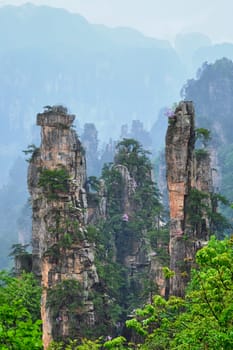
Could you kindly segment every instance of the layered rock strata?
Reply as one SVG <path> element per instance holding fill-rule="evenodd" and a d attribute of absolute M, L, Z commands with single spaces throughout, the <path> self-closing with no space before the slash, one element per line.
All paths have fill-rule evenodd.
<path fill-rule="evenodd" d="M 64 339 L 74 334 L 78 336 L 82 331 L 83 327 L 92 327 L 95 322 L 95 317 L 92 303 L 89 298 L 90 292 L 98 279 L 94 263 L 94 247 L 86 240 L 85 229 L 85 224 L 87 220 L 87 205 L 85 188 L 86 176 L 85 160 L 82 146 L 72 126 L 75 117 L 67 113 L 64 107 L 49 108 L 45 113 L 37 114 L 37 125 L 41 126 L 41 147 L 35 150 L 31 160 L 28 175 L 28 185 L 31 196 L 33 215 L 32 227 L 33 263 L 33 272 L 41 279 L 43 288 L 41 304 L 41 310 L 43 325 L 43 338 L 44 348 L 47 349 L 52 339 Z"/>

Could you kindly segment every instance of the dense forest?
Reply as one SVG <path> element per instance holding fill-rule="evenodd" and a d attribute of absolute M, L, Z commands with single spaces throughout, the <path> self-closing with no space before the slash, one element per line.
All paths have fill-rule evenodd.
<path fill-rule="evenodd" d="M 12 6 L 0 9 L 2 47 L 0 53 L 2 84 L 0 91 L 0 112 L 7 115 L 2 124 L 5 138 L 16 139 L 8 155 L 3 148 L 0 157 L 6 166 L 2 179 L 9 173 L 7 180 L 0 190 L 0 348 L 16 350 L 102 350 L 106 349 L 145 350 L 229 350 L 233 348 L 233 255 L 232 221 L 233 217 L 233 144 L 232 124 L 233 102 L 233 62 L 228 58 L 214 59 L 226 51 L 226 56 L 232 58 L 232 45 L 212 45 L 208 37 L 197 34 L 177 36 L 174 48 L 168 42 L 148 38 L 133 30 L 105 28 L 99 25 L 92 25 L 78 15 L 73 16 L 62 10 L 26 5 L 21 7 L 18 14 Z M 82 117 L 77 122 L 67 108 L 59 104 L 45 106 L 43 112 L 37 115 L 37 126 L 41 126 L 41 142 L 40 146 L 38 127 L 32 126 L 32 116 L 44 98 L 52 101 L 62 96 L 72 108 L 79 102 Z M 47 65 L 32 79 L 35 65 L 39 62 L 40 52 L 36 43 L 40 43 Z M 34 37 L 42 18 L 47 18 L 43 31 L 49 34 L 42 43 L 40 34 L 34 42 Z M 70 22 L 87 40 L 72 41 Z M 53 32 L 48 30 L 49 18 L 55 19 L 53 25 L 59 32 L 58 41 L 54 42 Z M 182 103 L 169 104 L 181 85 Z M 20 29 L 16 47 L 12 27 L 14 22 Z M 21 19 L 26 10 L 29 18 L 22 27 Z M 184 82 L 201 63 L 195 77 Z M 33 98 L 31 86 L 42 92 Z M 27 92 L 22 100 L 17 94 L 18 89 Z M 58 17 L 64 21 L 64 34 L 60 29 Z M 8 43 L 3 39 L 6 29 L 9 33 Z M 63 55 L 56 55 L 63 44 Z M 32 33 L 26 29 L 34 22 Z M 158 119 L 153 117 L 160 107 Z M 7 70 L 12 63 L 15 69 Z M 19 136 L 19 124 L 23 126 Z"/>
<path fill-rule="evenodd" d="M 86 182 L 89 205 L 93 208 L 98 208 L 101 199 L 100 194 L 103 183 L 105 184 L 105 196 L 107 203 L 105 217 L 94 218 L 87 227 L 86 233 L 88 241 L 95 244 L 95 262 L 100 282 L 91 297 L 98 315 L 96 328 L 77 329 L 74 325 L 72 339 L 58 339 L 50 344 L 50 349 L 186 349 L 231 349 L 233 344 L 232 331 L 232 273 L 231 269 L 232 249 L 231 238 L 222 238 L 231 232 L 230 220 L 232 213 L 229 204 L 231 200 L 232 169 L 231 164 L 231 136 L 228 132 L 229 128 L 219 122 L 223 116 L 219 112 L 211 119 L 212 112 L 206 107 L 205 96 L 198 101 L 198 90 L 195 84 L 215 84 L 215 80 L 231 69 L 231 61 L 224 59 L 212 65 L 204 65 L 198 79 L 188 82 L 183 91 L 187 99 L 192 95 L 196 100 L 197 123 L 209 127 L 212 132 L 204 128 L 196 129 L 197 156 L 203 157 L 208 142 L 208 153 L 216 150 L 220 161 L 227 158 L 219 168 L 220 173 L 216 179 L 227 199 L 222 195 L 216 195 L 216 199 L 225 204 L 223 211 L 227 216 L 228 220 L 221 214 L 215 214 L 215 226 L 211 226 L 210 235 L 214 234 L 206 246 L 198 251 L 194 269 L 184 297 L 168 296 L 167 283 L 174 273 L 169 267 L 169 221 L 157 187 L 151 176 L 153 165 L 150 155 L 136 139 L 124 138 L 110 149 L 112 162 L 105 163 L 99 176 L 90 175 Z M 24 273 L 18 278 L 11 273 L 1 272 L 1 308 L 0 319 L 1 325 L 0 338 L 3 349 L 42 349 L 40 310 L 41 289 L 33 274 Z M 86 148 L 89 170 L 98 175 L 103 160 L 97 157 L 97 132 L 94 124 L 87 124 L 82 137 L 83 142 Z M 82 296 L 80 285 L 69 284 L 57 286 L 55 297 L 52 302 L 58 309 L 66 305 L 73 307 Z M 145 258 L 148 253 L 155 256 L 156 263 L 163 271 L 165 294 L 153 282 L 157 275 Z M 200 193 L 193 191 L 193 200 L 200 201 L 198 211 L 192 207 L 190 211 L 190 222 L 196 225 L 201 219 L 200 213 L 201 203 L 206 197 Z M 17 263 L 22 258 L 27 262 L 30 255 L 26 246 L 14 244 L 11 254 Z M 133 263 L 127 264 L 127 259 L 135 244 L 142 247 L 140 267 Z M 39 182 L 41 187 L 52 188 L 54 176 L 44 173 Z M 30 163 L 36 148 L 31 146 L 25 152 Z M 26 205 L 21 217 L 30 222 L 29 216 L 30 208 Z M 68 233 L 63 242 L 67 247 L 70 243 Z M 216 73 L 212 81 L 209 76 L 211 69 Z M 125 178 L 130 179 L 129 186 L 125 186 Z M 22 228 L 28 227 L 28 223 L 21 222 Z M 59 317 L 54 313 L 54 322 Z M 12 187 L 15 180 L 12 175 Z M 129 187 L 132 193 L 128 196 Z M 61 176 L 57 173 L 56 178 Z M 143 141 L 143 131 L 141 135 Z"/>
<path fill-rule="evenodd" d="M 126 326 L 134 335 L 129 344 L 124 336 L 119 336 L 109 340 L 102 337 L 92 340 L 86 338 L 70 340 L 69 344 L 65 345 L 61 342 L 52 344 L 50 349 L 84 350 L 107 349 L 196 349 L 232 349 L 233 344 L 232 305 L 233 282 L 232 277 L 232 256 L 233 252 L 231 239 L 218 240 L 212 237 L 207 246 L 201 249 L 196 256 L 196 268 L 193 272 L 192 278 L 189 284 L 184 298 L 170 297 L 167 301 L 159 295 L 154 295 L 151 303 L 139 309 L 135 309 L 133 317 L 126 321 Z M 19 278 L 15 278 L 5 273 L 1 273 L 0 305 L 0 340 L 2 349 L 42 349 L 39 311 L 40 297 L 40 288 L 32 275 L 24 274 Z M 165 271 L 165 276 L 169 278 L 170 271 Z"/>
<path fill-rule="evenodd" d="M 169 267 L 168 245 L 169 241 L 169 224 L 166 212 L 162 204 L 159 192 L 151 176 L 153 166 L 148 153 L 137 140 L 125 138 L 117 143 L 113 162 L 104 164 L 100 177 L 89 176 L 86 183 L 89 207 L 98 208 L 101 200 L 101 189 L 105 183 L 106 211 L 104 217 L 100 215 L 92 219 L 86 230 L 86 239 L 95 245 L 95 262 L 100 280 L 91 297 L 97 316 L 96 327 L 79 328 L 74 322 L 71 329 L 71 337 L 64 339 L 54 335 L 55 340 L 50 344 L 49 349 L 74 349 L 80 350 L 99 349 L 229 349 L 233 346 L 232 329 L 232 270 L 231 266 L 232 254 L 232 241 L 230 237 L 219 241 L 215 236 L 196 254 L 195 263 L 184 297 L 169 295 L 167 291 L 167 283 L 174 273 Z M 20 277 L 18 269 L 11 273 L 1 272 L 0 338 L 2 349 L 42 349 L 40 309 L 41 287 L 33 274 L 20 272 Z M 59 323 L 59 310 L 65 307 L 72 313 L 75 307 L 83 308 L 81 284 L 69 279 L 57 284 L 55 289 L 50 292 L 48 301 L 55 311 L 52 317 L 55 323 Z M 69 186 L 68 174 L 62 170 L 41 171 L 38 184 L 44 190 L 49 202 L 58 200 L 58 192 L 65 194 Z M 206 209 L 206 194 L 193 190 L 192 195 L 189 222 L 196 227 L 202 220 L 202 209 Z M 205 148 L 210 140 L 210 132 L 204 128 L 197 128 L 195 132 L 197 146 L 196 151 L 197 157 L 206 157 L 207 152 Z M 26 262 L 30 261 L 26 246 L 15 244 L 11 253 L 16 263 L 23 260 L 26 265 L 21 265 L 21 270 L 30 267 Z M 222 216 L 217 216 L 217 227 L 210 225 L 210 233 L 221 237 L 229 226 Z M 73 238 L 68 225 L 59 242 L 61 251 L 71 246 Z M 156 272 L 151 267 L 155 262 L 162 269 L 165 291 L 159 290 L 155 282 Z M 140 249 L 139 260 L 127 264 L 128 256 L 134 254 L 135 244 Z M 39 151 L 32 147 L 30 162 L 36 157 Z M 155 258 L 149 261 L 146 257 L 147 253 Z M 54 251 L 52 256 L 57 259 L 59 253 Z M 216 197 L 227 204 L 222 195 Z M 168 122 L 172 126 L 174 116 Z M 199 201 L 198 207 L 195 201 Z"/>
<path fill-rule="evenodd" d="M 177 36 L 173 46 L 167 41 L 147 37 L 132 29 L 126 28 L 110 28 L 89 23 L 83 16 L 72 14 L 62 9 L 26 4 L 22 6 L 1 6 L 0 11 L 0 37 L 2 45 L 0 49 L 0 72 L 1 76 L 0 97 L 1 131 L 0 154 L 1 171 L 0 178 L 0 235 L 2 243 L 0 250 L 0 269 L 13 267 L 7 256 L 12 244 L 19 240 L 23 244 L 28 243 L 30 234 L 30 209 L 27 204 L 26 165 L 23 159 L 22 150 L 26 150 L 29 144 L 39 145 L 39 134 L 34 125 L 34 116 L 46 104 L 65 103 L 77 116 L 76 126 L 81 139 L 86 137 L 90 124 L 97 130 L 98 150 L 93 142 L 92 149 L 87 154 L 87 158 L 95 158 L 95 165 L 92 159 L 88 164 L 88 176 L 100 175 L 103 163 L 113 161 L 115 143 L 123 138 L 135 138 L 156 157 L 164 145 L 164 138 L 166 130 L 166 122 L 165 111 L 172 106 L 173 102 L 179 100 L 179 91 L 186 80 L 194 76 L 197 69 L 206 61 L 210 64 L 223 57 L 233 58 L 232 43 L 213 44 L 209 38 L 200 33 L 182 33 Z M 212 91 L 212 97 L 224 91 L 231 91 L 230 72 L 227 79 L 221 81 L 222 90 Z M 193 89 L 187 98 L 194 101 L 195 107 L 199 109 Z M 230 96 L 226 92 L 223 110 L 230 102 Z M 199 116 L 204 117 L 213 115 L 206 110 Z M 207 109 L 216 104 L 217 98 L 213 98 Z M 231 67 L 227 63 L 225 71 Z M 194 85 L 200 80 L 198 75 Z M 85 123 L 89 124 L 86 129 Z M 200 127 L 205 124 L 201 122 Z"/>

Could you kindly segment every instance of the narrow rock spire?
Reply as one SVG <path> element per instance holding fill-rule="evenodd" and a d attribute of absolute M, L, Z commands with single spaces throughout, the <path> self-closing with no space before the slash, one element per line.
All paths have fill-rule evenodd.
<path fill-rule="evenodd" d="M 28 175 L 28 185 L 31 196 L 33 215 L 32 229 L 33 261 L 33 271 L 42 281 L 42 290 L 41 310 L 43 325 L 43 337 L 44 349 L 47 349 L 52 340 L 63 340 L 67 337 L 71 337 L 75 333 L 77 337 L 85 326 L 91 327 L 95 324 L 95 319 L 92 302 L 89 296 L 91 289 L 98 279 L 94 263 L 94 250 L 92 245 L 87 242 L 85 231 L 87 205 L 85 188 L 86 176 L 85 158 L 82 146 L 72 126 L 75 117 L 67 113 L 67 109 L 61 106 L 56 106 L 48 109 L 43 113 L 37 115 L 37 125 L 41 126 L 41 147 L 34 152 L 30 163 Z"/>
<path fill-rule="evenodd" d="M 194 108 L 192 102 L 184 101 L 179 104 L 174 113 L 169 118 L 169 124 L 166 136 L 166 153 L 167 175 L 167 183 L 169 196 L 170 214 L 170 242 L 169 246 L 170 252 L 170 267 L 174 274 L 170 282 L 170 295 L 183 296 L 189 277 L 197 249 L 201 247 L 203 241 L 208 240 L 208 228 L 209 224 L 207 215 L 203 209 L 206 205 L 211 207 L 210 194 L 212 190 L 212 183 L 210 163 L 210 158 L 207 152 L 201 152 L 205 155 L 201 159 L 197 158 L 195 152 L 195 119 Z"/>

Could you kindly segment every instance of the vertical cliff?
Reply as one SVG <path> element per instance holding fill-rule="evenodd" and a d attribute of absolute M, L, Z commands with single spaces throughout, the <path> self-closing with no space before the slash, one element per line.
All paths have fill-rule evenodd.
<path fill-rule="evenodd" d="M 160 218 L 162 210 L 159 195 L 152 177 L 152 166 L 147 153 L 142 147 L 139 142 L 133 139 L 125 139 L 117 144 L 114 163 L 105 169 L 103 173 L 103 178 L 105 182 L 106 206 L 106 227 L 111 233 L 111 242 L 112 242 L 115 261 L 121 266 L 123 284 L 118 297 L 119 304 L 124 305 L 124 312 L 130 312 L 136 307 L 144 303 L 149 301 L 149 297 L 156 292 L 165 293 L 165 287 L 164 282 L 161 278 L 161 267 L 162 263 L 160 259 L 167 257 L 167 251 L 160 244 L 159 234 L 164 237 L 164 232 L 160 225 Z"/>
<path fill-rule="evenodd" d="M 118 144 L 115 159 L 115 167 L 121 175 L 122 179 L 122 197 L 121 206 L 123 222 L 122 228 L 122 232 L 116 236 L 116 243 L 118 258 L 126 269 L 129 282 L 129 292 L 136 301 L 137 304 L 150 301 L 148 297 L 157 292 L 165 295 L 165 285 L 164 280 L 161 280 L 161 268 L 162 264 L 159 258 L 159 249 L 163 259 L 166 254 L 166 249 L 160 245 L 160 216 L 162 211 L 162 207 L 160 203 L 158 191 L 153 180 L 152 167 L 147 152 L 143 150 L 138 142 L 132 139 L 125 139 Z"/>
<path fill-rule="evenodd" d="M 136 307 L 143 302 L 151 302 L 151 298 L 154 293 L 158 293 L 162 295 L 166 295 L 166 282 L 163 277 L 162 268 L 163 264 L 158 257 L 158 250 L 161 250 L 161 254 L 165 259 L 167 242 L 164 238 L 165 234 L 165 230 L 163 230 L 163 243 L 158 236 L 160 231 L 159 224 L 159 215 L 162 209 L 155 186 L 150 168 L 143 174 L 144 178 L 142 182 L 140 182 L 137 175 L 142 171 L 140 165 L 134 167 L 133 172 L 130 165 L 126 166 L 118 164 L 115 167 L 122 176 L 122 190 L 123 194 L 122 199 L 122 215 L 123 223 L 122 232 L 116 238 L 117 257 L 126 269 L 127 273 L 127 278 L 129 282 L 129 291 L 136 296 Z M 140 296 L 141 290 L 144 290 L 144 297 Z M 142 198 L 138 199 L 138 194 Z M 156 244 L 152 241 L 156 239 Z"/>
<path fill-rule="evenodd" d="M 121 176 L 122 180 L 121 189 L 122 193 L 121 208 L 121 227 L 115 236 L 116 254 L 117 261 L 125 268 L 126 274 L 126 278 L 128 282 L 128 291 L 133 299 L 135 298 L 136 303 L 150 302 L 149 297 L 156 292 L 165 295 L 165 281 L 161 277 L 162 265 L 158 258 L 157 253 L 158 244 L 153 246 L 151 241 L 149 232 L 158 235 L 158 220 L 156 216 L 162 209 L 157 196 L 153 181 L 151 172 L 149 166 L 143 175 L 144 179 L 140 181 L 137 174 L 142 170 L 139 164 L 131 168 L 130 163 L 126 166 L 121 164 L 117 164 L 113 167 Z"/>
<path fill-rule="evenodd" d="M 174 274 L 170 283 L 170 294 L 175 295 L 182 296 L 188 280 L 190 270 L 196 251 L 201 246 L 202 242 L 207 240 L 209 229 L 209 221 L 207 213 L 209 209 L 211 209 L 210 192 L 212 192 L 212 181 L 209 154 L 204 150 L 195 151 L 195 119 L 194 110 L 192 102 L 181 102 L 176 109 L 173 115 L 170 116 L 166 139 L 167 184 L 169 196 L 170 214 L 170 267 Z"/>
<path fill-rule="evenodd" d="M 124 139 L 116 145 L 115 158 L 113 163 L 105 164 L 100 180 L 92 176 L 88 178 L 88 214 L 88 232 L 90 240 L 94 241 L 96 245 L 96 251 L 95 260 L 100 282 L 94 293 L 94 305 L 96 312 L 97 325 L 95 329 L 95 335 L 120 335 L 123 330 L 124 320 L 138 307 L 150 302 L 153 295 L 159 292 L 165 294 L 166 285 L 162 273 L 163 260 L 168 260 L 168 236 L 167 228 L 161 226 L 161 220 L 163 208 L 160 202 L 160 197 L 152 177 L 152 165 L 146 151 L 142 147 L 139 142 L 133 139 Z"/>
<path fill-rule="evenodd" d="M 94 326 L 95 318 L 90 293 L 94 284 L 99 281 L 94 263 L 93 245 L 86 240 L 85 224 L 87 219 L 87 205 L 85 188 L 86 176 L 85 160 L 82 147 L 72 126 L 75 117 L 67 113 L 66 108 L 59 106 L 50 107 L 43 113 L 37 115 L 37 125 L 41 126 L 41 148 L 35 150 L 30 163 L 28 178 L 28 184 L 31 197 L 33 212 L 32 232 L 33 258 L 33 272 L 41 278 L 43 290 L 41 310 L 43 325 L 43 336 L 44 348 L 47 348 L 52 339 L 63 339 L 69 336 L 83 334 L 83 329 Z"/>

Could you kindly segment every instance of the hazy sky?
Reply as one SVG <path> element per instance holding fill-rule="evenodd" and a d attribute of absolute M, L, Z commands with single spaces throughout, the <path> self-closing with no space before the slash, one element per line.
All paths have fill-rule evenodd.
<path fill-rule="evenodd" d="M 112 26 L 126 26 L 135 28 L 147 35 L 159 38 L 164 38 L 172 40 L 178 32 L 198 31 L 208 35 L 214 42 L 233 41 L 233 27 L 232 23 L 233 5 L 233 0 L 33 0 L 29 1 L 21 0 L 0 0 L 0 5 L 13 4 L 21 4 L 26 2 L 30 2 L 36 4 L 46 4 L 50 6 L 61 7 L 81 14 L 92 23 L 100 23 Z"/>

